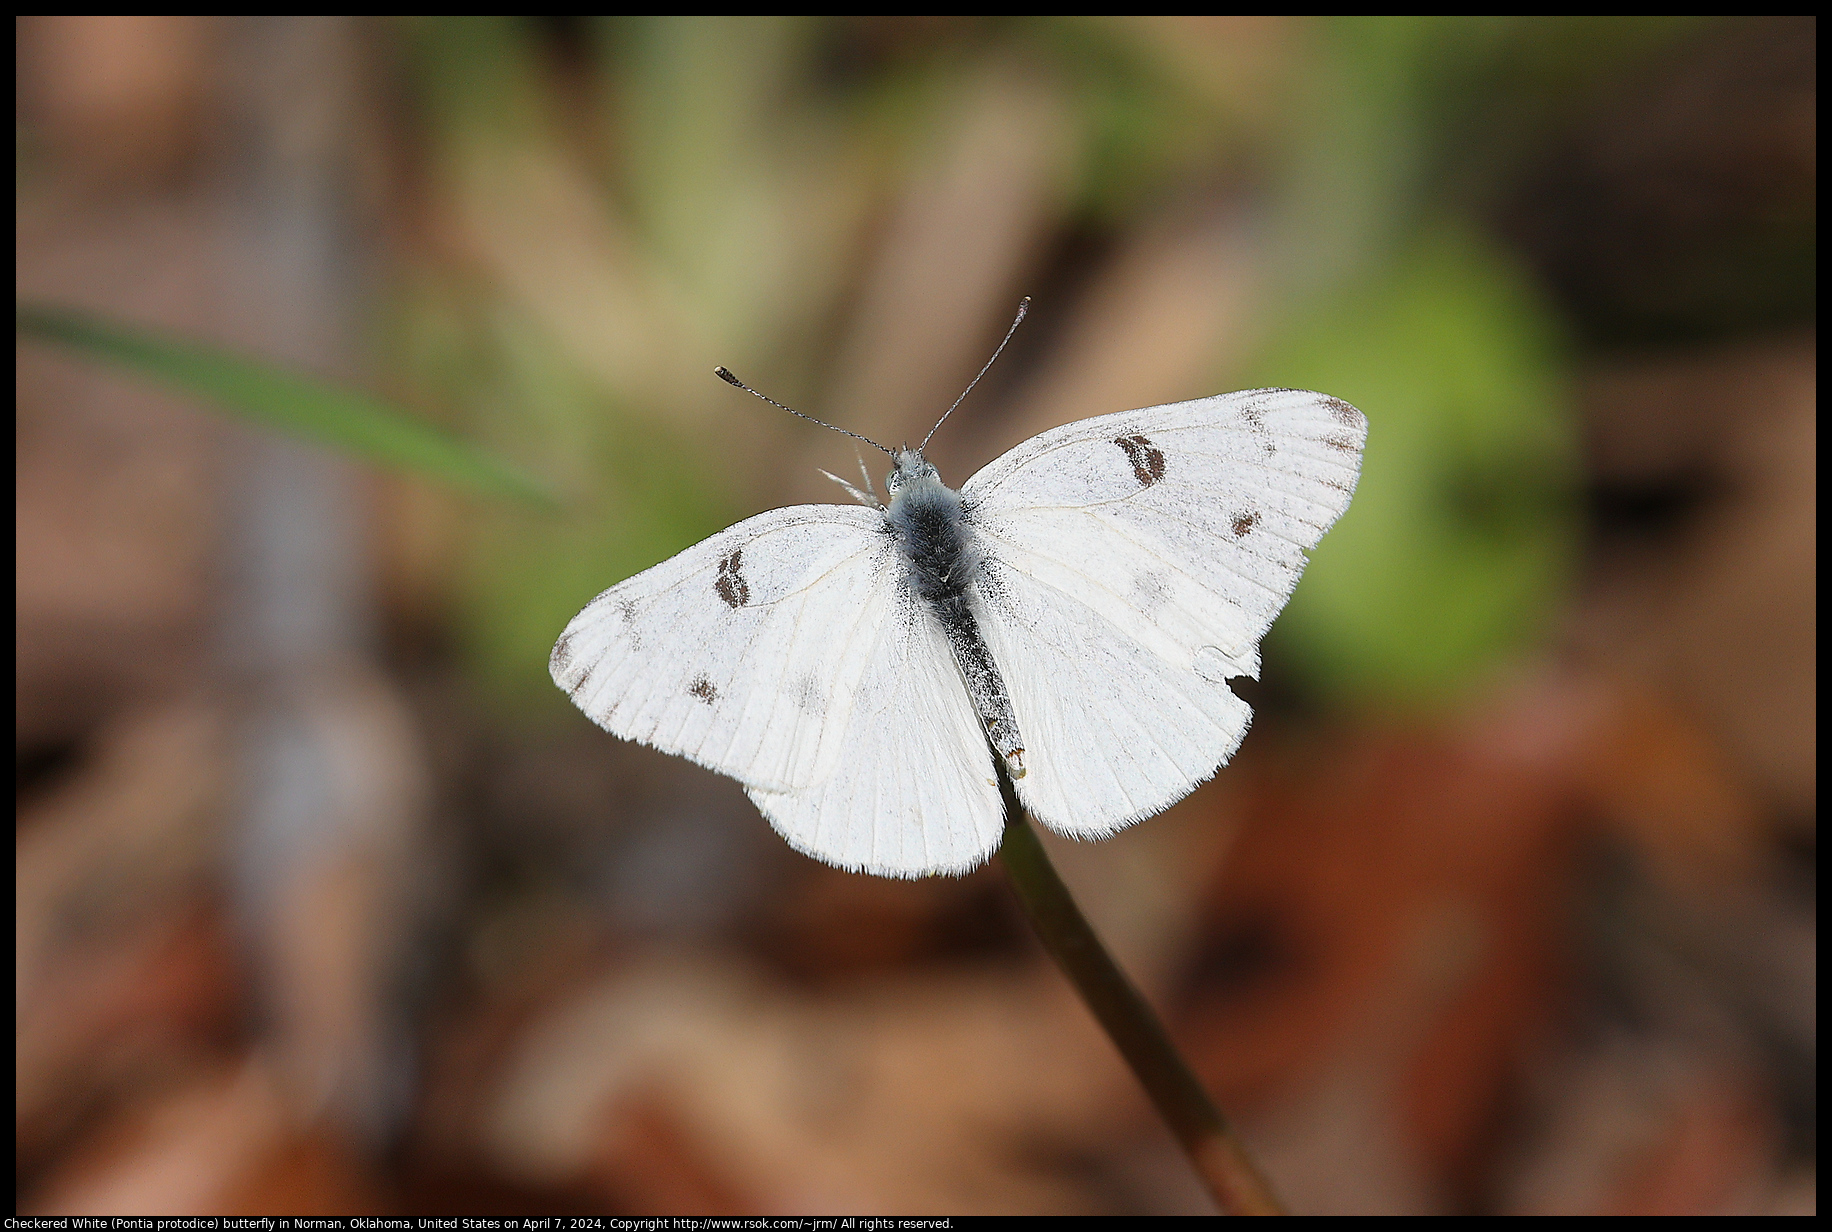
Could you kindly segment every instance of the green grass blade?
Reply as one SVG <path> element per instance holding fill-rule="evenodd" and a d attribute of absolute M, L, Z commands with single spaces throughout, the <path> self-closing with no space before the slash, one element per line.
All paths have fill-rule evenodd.
<path fill-rule="evenodd" d="M 174 339 L 63 309 L 16 305 L 17 333 L 62 345 L 88 356 L 145 374 L 173 388 L 205 398 L 221 408 L 377 464 L 418 474 L 477 492 L 555 508 L 558 502 L 542 485 L 505 464 L 378 399 L 266 362 L 194 342 Z"/>

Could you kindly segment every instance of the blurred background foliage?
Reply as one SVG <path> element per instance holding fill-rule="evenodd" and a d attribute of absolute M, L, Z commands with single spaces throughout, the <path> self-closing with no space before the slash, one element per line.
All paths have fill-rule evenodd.
<path fill-rule="evenodd" d="M 1038 175 L 1007 292 L 1036 283 L 1070 300 L 1065 274 L 1151 217 L 1198 201 L 1239 212 L 1257 281 L 1252 326 L 1222 339 L 1187 395 L 1254 384 L 1314 387 L 1363 405 L 1375 422 L 1360 499 L 1324 548 L 1273 647 L 1298 682 L 1333 700 L 1409 704 L 1458 698 L 1498 662 L 1533 645 L 1568 586 L 1581 526 L 1569 373 L 1577 340 L 1538 282 L 1489 226 L 1585 100 L 1700 28 L 1701 18 L 1344 18 L 1305 24 L 1095 19 L 545 18 L 407 18 L 390 26 L 416 219 L 377 328 L 375 364 L 403 398 L 566 487 L 569 511 L 557 521 L 506 511 L 471 510 L 454 594 L 458 635 L 476 673 L 504 699 L 558 708 L 540 670 L 553 631 L 594 594 L 777 496 L 800 426 L 762 416 L 703 379 L 707 358 L 726 356 L 769 387 L 848 422 L 848 313 L 859 308 L 861 263 L 925 168 L 990 102 L 1006 107 Z M 1771 315 L 1810 304 L 1811 219 L 1793 203 L 1754 240 L 1728 244 L 1774 280 L 1767 303 L 1699 304 L 1701 316 Z M 1669 305 L 1641 328 L 1682 332 L 1725 322 L 1674 320 Z M 915 334 L 926 305 L 901 306 Z"/>
<path fill-rule="evenodd" d="M 835 372 L 859 297 L 858 262 L 938 148 L 955 141 L 988 90 L 1012 97 L 1042 178 L 1006 298 L 1037 289 L 1045 312 L 1067 312 L 1058 263 L 1112 246 L 1141 220 L 1207 197 L 1243 211 L 1263 283 L 1247 348 L 1227 337 L 1180 397 L 1257 383 L 1319 388 L 1363 405 L 1374 425 L 1363 488 L 1352 513 L 1320 552 L 1279 641 L 1295 672 L 1325 694 L 1409 699 L 1451 696 L 1539 635 L 1569 578 L 1578 532 L 1567 336 L 1543 293 L 1480 225 L 1580 99 L 1696 28 L 1692 20 L 1351 18 L 1305 26 L 1070 19 L 455 19 L 403 22 L 413 123 L 425 131 L 424 192 L 485 234 L 483 262 L 565 262 L 552 283 L 530 288 L 531 269 L 465 278 L 435 249 L 407 266 L 395 302 L 395 377 L 419 403 L 447 408 L 467 430 L 566 485 L 575 505 L 563 525 L 485 513 L 469 546 L 461 619 L 467 653 L 507 693 L 549 698 L 540 669 L 553 631 L 592 594 L 780 494 L 776 479 L 806 427 L 763 415 L 704 378 L 708 362 L 728 362 L 768 391 L 845 425 L 861 422 Z M 547 256 L 496 250 L 539 230 Z M 907 302 L 900 307 L 917 335 L 926 306 Z M 994 319 L 980 313 L 981 345 L 995 339 Z"/>
<path fill-rule="evenodd" d="M 1816 25 L 1810 17 L 1049 18 L 872 17 L 25 18 L 18 28 L 18 1162 L 21 1210 L 140 1213 L 975 1211 L 1204 1210 L 1126 1076 L 1018 927 L 996 871 L 908 884 L 845 876 L 788 852 L 731 783 L 602 735 L 548 681 L 556 634 L 593 594 L 753 512 L 841 496 L 819 471 L 853 474 L 854 446 L 715 380 L 715 364 L 802 411 L 889 443 L 919 439 L 977 371 L 1025 294 L 1035 303 L 1007 352 L 928 449 L 950 483 L 1057 423 L 1262 384 L 1312 388 L 1353 401 L 1371 422 L 1361 485 L 1268 638 L 1254 731 L 1231 766 L 1182 805 L 1099 846 L 1050 842 L 1066 878 L 1300 1212 L 1810 1210 L 1813 1204 L 1816 767 Z"/>

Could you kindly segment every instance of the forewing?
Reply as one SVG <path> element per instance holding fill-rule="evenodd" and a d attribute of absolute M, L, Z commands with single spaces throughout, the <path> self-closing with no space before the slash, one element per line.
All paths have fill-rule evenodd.
<path fill-rule="evenodd" d="M 847 721 L 898 586 L 893 544 L 882 532 L 882 515 L 872 509 L 817 505 L 780 509 L 750 518 L 603 592 L 569 624 L 554 647 L 549 668 L 555 681 L 589 717 L 612 734 L 685 757 L 761 790 L 803 789 L 831 775 L 842 762 Z"/>
<path fill-rule="evenodd" d="M 1016 784 L 1028 808 L 1053 829 L 1080 836 L 1106 835 L 1181 798 L 1234 753 L 1251 714 L 1224 684 L 1231 676 L 1258 676 L 1258 642 L 1295 587 L 1311 548 L 1346 507 L 1354 489 L 1367 426 L 1359 411 L 1335 398 L 1294 390 L 1255 390 L 1079 421 L 1039 435 L 992 463 L 962 487 L 968 515 L 988 559 L 981 594 L 983 632 L 1010 688 L 1030 772 Z"/>
<path fill-rule="evenodd" d="M 747 793 L 786 841 L 802 852 L 849 870 L 899 877 L 966 872 L 987 860 L 1002 839 L 1003 809 L 987 744 L 948 645 L 934 618 L 901 585 L 892 596 L 864 673 L 852 692 L 838 768 L 815 786 L 782 792 L 751 784 Z"/>

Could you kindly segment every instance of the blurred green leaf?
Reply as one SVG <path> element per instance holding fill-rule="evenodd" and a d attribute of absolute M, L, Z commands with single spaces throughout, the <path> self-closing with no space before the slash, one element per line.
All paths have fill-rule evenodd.
<path fill-rule="evenodd" d="M 197 343 L 173 339 L 66 310 L 22 305 L 16 307 L 16 327 L 19 334 L 66 346 L 85 355 L 148 375 L 171 387 L 203 397 L 222 408 L 369 461 L 489 495 L 506 496 L 550 508 L 559 503 L 541 485 L 500 462 L 371 396 L 347 389 L 269 363 Z"/>
<path fill-rule="evenodd" d="M 485 447 L 516 448 L 567 491 L 577 493 L 560 516 L 535 518 L 522 508 L 501 504 L 471 510 L 453 580 L 455 644 L 490 702 L 522 717 L 573 709 L 547 677 L 547 657 L 561 629 L 594 595 L 739 519 L 748 512 L 716 465 L 720 453 L 702 437 L 629 410 L 625 400 L 575 361 L 564 344 L 532 314 L 467 291 L 459 280 L 441 279 L 421 285 L 402 307 L 394 342 L 405 385 L 455 414 Z"/>
<path fill-rule="evenodd" d="M 1578 550 L 1576 441 L 1556 323 L 1524 277 L 1482 240 L 1461 233 L 1438 231 L 1407 248 L 1380 273 L 1329 297 L 1328 305 L 1294 322 L 1251 369 L 1252 382 L 1314 389 L 1347 399 L 1368 415 L 1369 438 L 1357 493 L 1347 513 L 1325 538 L 1269 645 L 1287 652 L 1298 669 L 1330 692 L 1403 703 L 1449 699 L 1544 632 L 1562 597 Z"/>

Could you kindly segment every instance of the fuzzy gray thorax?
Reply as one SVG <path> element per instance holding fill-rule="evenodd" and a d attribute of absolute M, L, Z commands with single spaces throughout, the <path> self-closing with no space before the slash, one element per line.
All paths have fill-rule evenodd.
<path fill-rule="evenodd" d="M 915 591 L 935 609 L 946 625 L 967 614 L 966 595 L 978 572 L 982 557 L 974 546 L 960 495 L 941 481 L 935 467 L 916 450 L 905 449 L 896 454 L 896 466 L 885 482 L 890 501 L 885 512 L 887 525 L 895 538 Z"/>

